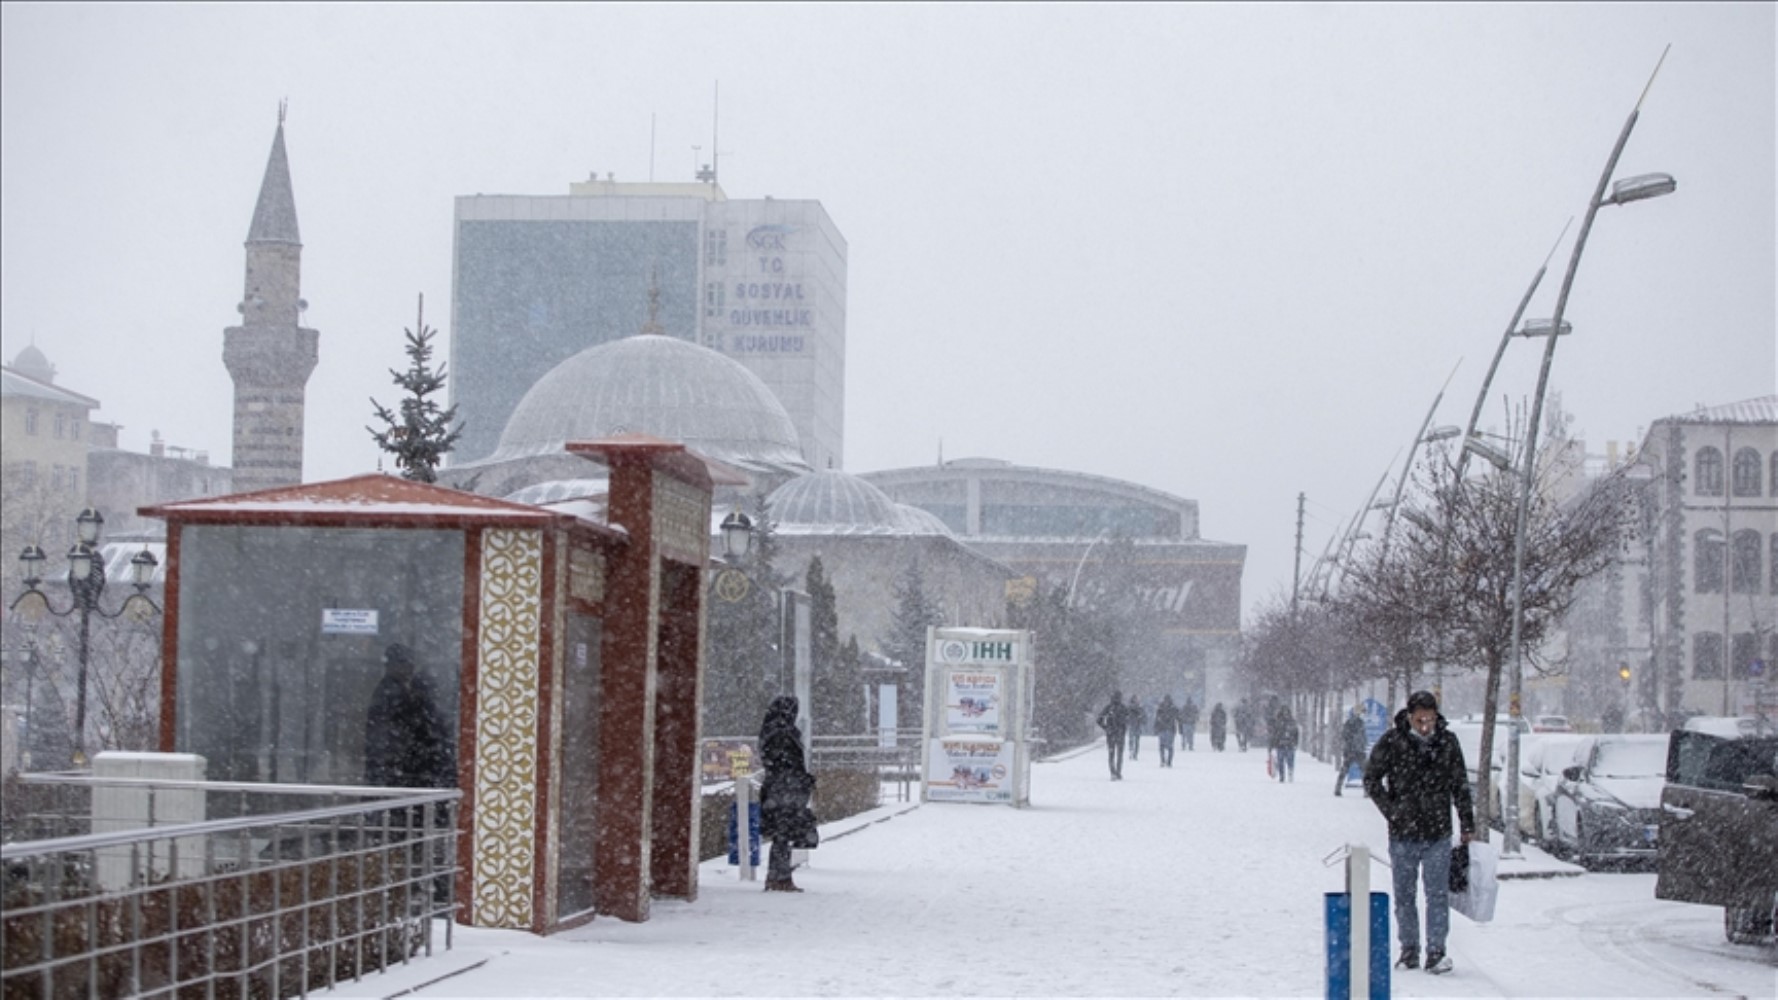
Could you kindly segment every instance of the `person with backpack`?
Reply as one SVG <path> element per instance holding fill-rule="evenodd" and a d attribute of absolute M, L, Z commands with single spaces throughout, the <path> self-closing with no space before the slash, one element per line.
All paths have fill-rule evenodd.
<path fill-rule="evenodd" d="M 1125 746 L 1127 715 L 1127 710 L 1122 700 L 1121 692 L 1113 690 L 1109 704 L 1097 715 L 1096 722 L 1106 735 L 1111 781 L 1122 780 L 1121 770 Z"/>
<path fill-rule="evenodd" d="M 1342 795 L 1351 769 L 1356 766 L 1362 773 L 1368 750 L 1368 739 L 1360 707 L 1355 703 L 1341 727 L 1339 761 L 1334 794 L 1338 796 Z"/>
<path fill-rule="evenodd" d="M 1126 710 L 1126 724 L 1129 743 L 1129 756 L 1133 760 L 1139 756 L 1140 737 L 1146 721 L 1146 714 L 1139 701 L 1138 696 L 1132 695 L 1129 700 Z"/>
<path fill-rule="evenodd" d="M 1274 756 L 1276 775 L 1280 782 L 1293 781 L 1295 752 L 1300 738 L 1300 731 L 1287 705 L 1279 708 L 1279 710 L 1270 732 L 1270 747 Z"/>
<path fill-rule="evenodd" d="M 1179 725 L 1180 713 L 1170 694 L 1166 694 L 1154 712 L 1153 726 L 1159 746 L 1160 761 L 1161 767 L 1172 767 L 1174 756 L 1174 741 Z"/>

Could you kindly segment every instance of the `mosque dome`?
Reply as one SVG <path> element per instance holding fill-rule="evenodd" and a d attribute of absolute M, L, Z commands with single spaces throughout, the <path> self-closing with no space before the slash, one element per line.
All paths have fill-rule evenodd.
<path fill-rule="evenodd" d="M 780 532 L 788 534 L 887 535 L 949 534 L 935 517 L 930 523 L 909 515 L 912 509 L 897 503 L 876 486 L 858 477 L 841 472 L 829 470 L 802 475 L 779 486 L 768 498 L 768 506 Z"/>
<path fill-rule="evenodd" d="M 488 463 L 562 454 L 566 442 L 601 438 L 625 432 L 644 433 L 680 442 L 703 455 L 751 471 L 796 474 L 807 470 L 794 425 L 784 407 L 760 378 L 727 356 L 684 340 L 660 335 L 646 334 L 593 346 L 565 360 L 536 382 L 515 408 Z"/>
<path fill-rule="evenodd" d="M 952 531 L 939 516 L 922 508 L 903 504 L 896 504 L 903 519 L 905 533 L 913 535 L 930 535 L 953 536 Z"/>
<path fill-rule="evenodd" d="M 14 370 L 32 379 L 48 384 L 53 383 L 56 370 L 41 351 L 33 343 L 21 350 L 16 356 L 11 365 Z"/>

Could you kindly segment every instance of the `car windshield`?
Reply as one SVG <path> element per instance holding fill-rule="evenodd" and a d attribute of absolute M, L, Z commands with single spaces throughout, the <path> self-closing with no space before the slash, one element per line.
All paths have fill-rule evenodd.
<path fill-rule="evenodd" d="M 1661 776 L 1665 774 L 1667 749 L 1665 741 L 1612 742 L 1599 744 L 1598 756 L 1592 772 L 1597 776 L 1617 778 Z"/>

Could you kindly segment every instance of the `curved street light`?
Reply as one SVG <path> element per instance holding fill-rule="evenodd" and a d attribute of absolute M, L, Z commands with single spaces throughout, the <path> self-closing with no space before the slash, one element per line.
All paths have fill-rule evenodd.
<path fill-rule="evenodd" d="M 1536 448 L 1540 417 L 1555 347 L 1564 324 L 1563 318 L 1580 259 L 1598 210 L 1604 205 L 1629 203 L 1671 193 L 1676 189 L 1676 180 L 1665 174 L 1640 175 L 1622 180 L 1608 197 L 1605 191 L 1639 115 L 1641 106 L 1666 54 L 1665 49 L 1641 96 L 1623 126 L 1598 181 L 1576 239 L 1545 338 L 1545 348 L 1526 431 L 1526 441 L 1520 469 L 1521 486 L 1516 516 L 1513 581 L 1514 602 L 1511 637 L 1512 684 L 1509 714 L 1507 775 L 1519 774 L 1520 735 L 1517 721 L 1522 717 L 1524 556 L 1529 503 L 1536 467 Z M 1505 830 L 1502 855 L 1517 855 L 1520 846 L 1517 819 L 1518 795 L 1507 795 L 1501 817 Z"/>
<path fill-rule="evenodd" d="M 131 559 L 131 584 L 135 589 L 115 611 L 105 612 L 100 602 L 106 583 L 104 561 L 97 543 L 104 518 L 97 510 L 89 506 L 76 517 L 77 540 L 67 554 L 69 567 L 67 578 L 72 602 L 67 609 L 57 610 L 48 595 L 38 588 L 42 580 L 39 572 L 47 556 L 36 544 L 27 546 L 19 555 L 25 589 L 8 607 L 14 611 L 28 596 L 37 595 L 49 613 L 60 618 L 79 613 L 78 672 L 73 764 L 80 768 L 87 764 L 85 730 L 90 642 L 90 617 L 95 614 L 103 618 L 114 619 L 124 614 L 136 600 L 142 601 L 157 614 L 162 609 L 146 594 L 159 561 L 145 548 Z"/>

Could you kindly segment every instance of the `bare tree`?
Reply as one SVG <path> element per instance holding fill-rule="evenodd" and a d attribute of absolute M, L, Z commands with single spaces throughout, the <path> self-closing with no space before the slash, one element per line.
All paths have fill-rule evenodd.
<path fill-rule="evenodd" d="M 1364 635 L 1398 651 L 1435 651 L 1448 663 L 1486 672 L 1484 718 L 1496 717 L 1501 680 L 1511 662 L 1515 596 L 1522 593 L 1520 647 L 1523 663 L 1540 674 L 1559 671 L 1540 646 L 1575 602 L 1577 584 L 1610 565 L 1631 526 L 1633 484 L 1620 471 L 1583 485 L 1564 502 L 1559 502 L 1554 486 L 1575 481 L 1574 455 L 1552 435 L 1546 461 L 1540 462 L 1530 499 L 1520 588 L 1514 574 L 1514 540 L 1521 481 L 1515 472 L 1490 469 L 1480 476 L 1458 478 L 1457 464 L 1438 454 L 1418 470 L 1412 505 L 1401 512 L 1387 557 L 1356 562 L 1341 593 L 1345 614 L 1363 625 Z M 1493 728 L 1484 725 L 1476 770 L 1480 811 L 1492 816 L 1489 777 Z"/>

